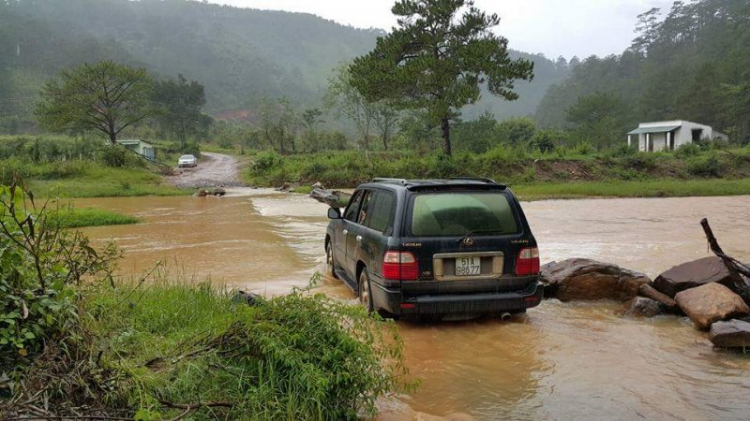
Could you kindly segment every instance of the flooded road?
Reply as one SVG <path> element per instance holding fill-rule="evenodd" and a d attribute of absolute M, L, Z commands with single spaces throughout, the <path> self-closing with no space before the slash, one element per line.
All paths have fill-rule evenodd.
<path fill-rule="evenodd" d="M 747 420 L 750 416 L 750 356 L 715 352 L 704 335 L 694 330 L 687 320 L 668 316 L 645 321 L 621 319 L 615 315 L 616 303 L 579 304 L 550 301 L 509 322 L 490 320 L 422 325 L 398 322 L 406 344 L 405 356 L 412 373 L 422 381 L 419 390 L 409 396 L 399 396 L 383 404 L 380 419 L 430 419 L 429 415 L 462 419 L 590 419 Z M 89 228 L 85 231 L 96 241 L 116 240 L 126 253 L 120 269 L 125 276 L 141 274 L 161 260 L 188 276 L 268 294 L 282 294 L 294 286 L 305 286 L 314 271 L 324 271 L 323 241 L 326 223 L 325 206 L 298 195 L 288 195 L 262 190 L 237 190 L 238 195 L 224 198 L 124 198 L 76 200 L 77 206 L 102 207 L 141 217 L 145 223 L 133 226 Z M 627 199 L 525 202 L 524 209 L 539 243 L 543 262 L 573 257 L 588 257 L 610 262 L 654 276 L 676 264 L 708 255 L 699 220 L 708 217 L 724 250 L 742 260 L 750 262 L 750 197 L 724 198 Z M 329 295 L 354 302 L 354 295 L 336 281 L 326 278 L 320 289 Z"/>

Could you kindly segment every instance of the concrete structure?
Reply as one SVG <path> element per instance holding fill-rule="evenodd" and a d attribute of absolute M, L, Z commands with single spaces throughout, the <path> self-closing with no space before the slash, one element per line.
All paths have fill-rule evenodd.
<path fill-rule="evenodd" d="M 125 140 L 118 140 L 117 143 L 122 145 L 128 149 L 142 156 L 151 161 L 155 161 L 155 154 L 153 145 L 145 141 L 138 139 L 129 139 Z"/>
<path fill-rule="evenodd" d="M 638 128 L 628 133 L 628 146 L 631 146 L 633 141 L 637 139 L 639 151 L 646 152 L 673 151 L 686 144 L 703 140 L 718 140 L 727 141 L 728 137 L 709 126 L 692 122 L 679 120 L 667 121 L 645 123 L 641 123 Z"/>

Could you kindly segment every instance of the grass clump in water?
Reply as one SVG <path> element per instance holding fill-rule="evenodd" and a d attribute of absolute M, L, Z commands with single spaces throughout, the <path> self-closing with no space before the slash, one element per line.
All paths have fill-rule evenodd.
<path fill-rule="evenodd" d="M 139 223 L 140 219 L 136 217 L 122 214 L 109 210 L 93 208 L 63 208 L 51 213 L 47 222 L 57 227 L 66 229 L 75 228 L 114 225 L 126 225 Z"/>

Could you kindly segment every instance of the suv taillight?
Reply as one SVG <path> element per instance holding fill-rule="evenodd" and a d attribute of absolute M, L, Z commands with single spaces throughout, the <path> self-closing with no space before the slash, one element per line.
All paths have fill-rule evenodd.
<path fill-rule="evenodd" d="M 384 279 L 390 280 L 413 281 L 419 279 L 419 265 L 414 255 L 410 252 L 399 252 L 389 251 L 384 255 L 382 271 Z"/>
<path fill-rule="evenodd" d="M 538 248 L 524 248 L 519 251 L 516 263 L 516 275 L 534 275 L 540 273 L 540 264 Z"/>

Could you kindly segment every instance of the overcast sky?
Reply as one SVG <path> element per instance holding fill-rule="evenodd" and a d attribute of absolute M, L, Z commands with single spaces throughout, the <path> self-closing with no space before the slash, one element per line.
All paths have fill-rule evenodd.
<path fill-rule="evenodd" d="M 568 59 L 575 55 L 584 58 L 593 54 L 602 56 L 621 53 L 635 36 L 633 32 L 637 15 L 656 6 L 667 12 L 674 0 L 475 0 L 476 5 L 488 12 L 496 13 L 503 19 L 496 31 L 509 39 L 511 48 L 532 53 L 542 53 L 551 58 L 562 55 Z M 395 0 L 208 0 L 212 2 L 250 8 L 304 12 L 311 13 L 340 23 L 362 28 L 380 28 L 388 30 L 397 23 L 390 10 Z"/>

